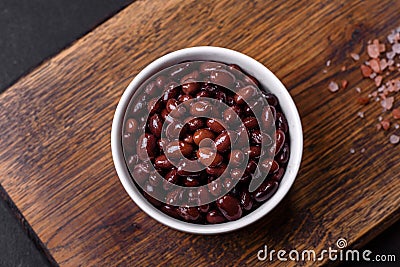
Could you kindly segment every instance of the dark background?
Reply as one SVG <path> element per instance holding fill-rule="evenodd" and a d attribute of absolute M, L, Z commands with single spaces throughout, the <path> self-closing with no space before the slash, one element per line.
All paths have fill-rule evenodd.
<path fill-rule="evenodd" d="M 5 0 L 0 0 L 0 93 L 4 92 L 7 88 L 46 59 L 55 55 L 81 37 L 135 0 Z M 46 266 L 51 265 L 41 250 L 27 233 L 26 227 L 22 227 L 21 218 L 17 219 L 18 213 L 12 203 L 0 198 L 0 267 L 27 266 Z M 366 246 L 365 249 L 369 249 L 375 254 L 395 254 L 398 264 L 400 260 L 400 222 L 398 222 Z M 371 264 L 359 264 L 356 266 L 377 266 L 376 262 Z M 396 265 L 387 263 L 381 266 L 394 266 Z M 2 194 L 4 198 L 8 198 Z"/>

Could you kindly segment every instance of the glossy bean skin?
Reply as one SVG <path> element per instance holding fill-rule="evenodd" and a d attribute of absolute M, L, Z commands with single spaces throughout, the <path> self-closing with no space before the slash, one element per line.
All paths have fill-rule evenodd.
<path fill-rule="evenodd" d="M 137 146 L 136 142 L 136 138 L 134 134 L 132 133 L 124 133 L 122 137 L 122 145 L 125 152 L 126 153 L 132 154 L 133 153 L 136 151 L 136 146 Z"/>
<path fill-rule="evenodd" d="M 161 117 L 159 114 L 153 114 L 149 119 L 148 126 L 151 132 L 154 136 L 159 138 L 161 136 L 162 126 L 163 125 Z"/>
<path fill-rule="evenodd" d="M 206 117 L 211 114 L 212 109 L 212 105 L 206 101 L 200 101 L 193 103 L 193 104 L 190 109 L 191 116 L 192 115 L 196 117 Z"/>
<path fill-rule="evenodd" d="M 211 148 L 207 147 L 201 147 L 203 148 L 199 148 L 197 152 L 197 157 L 202 164 L 206 166 L 215 167 L 221 164 L 223 160 L 223 157 L 219 153 L 212 150 Z"/>
<path fill-rule="evenodd" d="M 253 129 L 257 127 L 258 127 L 258 123 L 256 118 L 254 117 L 248 117 L 243 120 L 243 122 L 244 126 L 248 129 Z"/>
<path fill-rule="evenodd" d="M 183 196 L 182 193 L 182 189 L 178 188 L 177 189 L 169 191 L 166 196 L 166 203 L 169 205 L 175 205 L 182 200 Z"/>
<path fill-rule="evenodd" d="M 183 103 L 193 98 L 193 96 L 187 94 L 184 94 L 180 95 L 177 99 L 177 100 L 179 103 Z"/>
<path fill-rule="evenodd" d="M 176 207 L 168 205 L 166 205 L 162 207 L 161 210 L 162 211 L 172 217 L 177 219 L 181 217 L 180 216 Z"/>
<path fill-rule="evenodd" d="M 149 157 L 152 158 L 156 155 L 157 141 L 156 137 L 154 135 L 145 133 L 139 138 L 137 146 L 137 153 L 140 159 L 144 161 L 146 161 Z"/>
<path fill-rule="evenodd" d="M 184 178 L 183 176 L 182 182 L 184 186 L 189 187 L 196 187 L 200 185 L 198 184 L 200 184 L 198 179 L 196 178 L 198 177 L 186 176 Z"/>
<path fill-rule="evenodd" d="M 207 174 L 208 174 L 214 177 L 218 177 L 222 175 L 226 169 L 227 167 L 228 166 L 224 163 L 221 163 L 220 165 L 216 167 L 212 167 L 208 166 L 206 169 Z"/>
<path fill-rule="evenodd" d="M 242 166 L 240 165 L 244 164 L 245 154 L 240 150 L 233 150 L 230 154 L 230 161 L 233 165 L 234 166 Z"/>
<path fill-rule="evenodd" d="M 188 128 L 189 126 L 189 131 L 194 132 L 199 129 L 204 128 L 205 124 L 203 119 L 201 118 L 193 118 L 187 122 Z"/>
<path fill-rule="evenodd" d="M 222 188 L 222 184 L 218 181 L 210 181 L 212 182 L 208 183 L 208 187 L 210 192 L 213 196 L 219 196 L 221 192 Z"/>
<path fill-rule="evenodd" d="M 277 107 L 279 105 L 279 101 L 277 97 L 274 95 L 270 93 L 266 93 L 265 96 L 265 98 L 270 106 Z"/>
<path fill-rule="evenodd" d="M 240 204 L 243 209 L 249 211 L 253 206 L 253 200 L 251 196 L 251 195 L 247 189 L 243 189 L 240 193 Z"/>
<path fill-rule="evenodd" d="M 200 218 L 200 213 L 198 209 L 194 207 L 187 207 L 183 206 L 185 207 L 179 207 L 178 209 L 178 213 L 184 220 L 189 221 L 194 221 Z"/>
<path fill-rule="evenodd" d="M 228 150 L 230 147 L 231 146 L 230 139 L 228 131 L 225 131 L 223 132 L 215 138 L 214 142 L 215 142 L 216 149 L 220 152 L 224 152 Z"/>
<path fill-rule="evenodd" d="M 142 163 L 135 166 L 132 171 L 132 174 L 136 182 L 137 182 L 142 185 L 146 182 L 150 174 L 150 167 L 149 163 Z"/>
<path fill-rule="evenodd" d="M 226 219 L 230 221 L 239 219 L 242 215 L 242 209 L 238 200 L 234 197 L 229 195 L 225 195 L 217 200 L 216 203 L 219 210 L 223 215 Z"/>
<path fill-rule="evenodd" d="M 276 124 L 277 129 L 283 130 L 282 131 L 286 134 L 288 131 L 288 123 L 285 117 L 281 112 L 277 112 L 276 117 Z"/>
<path fill-rule="evenodd" d="M 156 81 L 152 81 L 150 82 L 149 82 L 145 88 L 145 93 L 149 95 L 149 96 L 153 96 L 157 93 L 158 89 L 157 90 L 158 85 L 157 85 Z"/>
<path fill-rule="evenodd" d="M 244 104 L 247 100 L 248 101 L 256 96 L 258 90 L 252 85 L 247 85 L 249 86 L 242 87 L 239 91 L 237 95 L 235 95 L 235 102 L 240 105 Z"/>
<path fill-rule="evenodd" d="M 127 120 L 125 124 L 125 133 L 134 134 L 137 132 L 139 125 L 136 119 L 132 118 L 131 118 Z"/>
<path fill-rule="evenodd" d="M 283 165 L 287 163 L 289 159 L 290 153 L 289 147 L 288 143 L 285 143 L 282 148 L 278 155 L 277 156 L 277 162 L 278 162 Z"/>
<path fill-rule="evenodd" d="M 161 155 L 156 158 L 155 159 L 154 164 L 155 168 L 164 169 L 169 169 L 173 167 L 173 164 L 169 161 L 165 155 Z"/>
<path fill-rule="evenodd" d="M 285 172 L 285 169 L 283 168 L 279 168 L 278 171 L 277 171 L 272 175 L 271 179 L 275 181 L 280 182 L 282 179 Z"/>
<path fill-rule="evenodd" d="M 275 160 L 267 158 L 262 163 L 261 161 L 260 165 L 259 165 L 262 170 L 262 171 L 266 172 L 267 170 L 269 174 L 273 174 L 273 173 L 277 172 L 280 167 L 278 162 Z"/>
<path fill-rule="evenodd" d="M 217 70 L 225 69 L 225 68 L 224 64 L 221 64 L 217 62 L 205 62 L 200 65 L 199 70 L 201 72 L 209 72 Z"/>
<path fill-rule="evenodd" d="M 210 74 L 210 81 L 215 84 L 220 85 L 226 88 L 231 88 L 233 85 L 235 81 L 235 77 L 229 72 L 225 70 L 212 70 Z"/>
<path fill-rule="evenodd" d="M 278 129 L 277 131 L 276 129 L 275 142 L 276 142 L 275 155 L 277 155 L 281 150 L 284 144 L 286 138 L 284 132 L 282 130 Z"/>
<path fill-rule="evenodd" d="M 168 83 L 168 79 L 164 76 L 161 76 L 157 77 L 155 81 L 158 88 L 163 89 L 164 89 L 164 86 L 165 88 L 167 81 Z"/>
<path fill-rule="evenodd" d="M 215 224 L 222 223 L 226 221 L 226 219 L 219 211 L 215 210 L 212 210 L 208 212 L 206 218 L 207 222 L 211 224 Z"/>
<path fill-rule="evenodd" d="M 243 72 L 239 66 L 232 64 L 228 66 L 217 62 L 205 62 L 198 64 L 194 62 L 185 62 L 174 67 L 146 83 L 142 90 L 143 94 L 132 99 L 122 126 L 122 143 L 125 160 L 132 176 L 137 177 L 134 181 L 143 186 L 143 194 L 148 201 L 163 212 L 174 218 L 192 223 L 205 224 L 221 223 L 238 219 L 258 208 L 274 194 L 284 176 L 290 156 L 289 125 L 276 96 L 263 89 L 255 78 Z M 257 190 L 250 193 L 248 187 L 252 178 L 258 171 L 264 171 L 265 180 Z M 187 161 L 178 161 L 182 156 L 202 170 L 194 172 L 184 171 Z M 184 194 L 180 188 L 172 190 L 172 184 L 193 188 L 203 185 L 207 185 L 205 189 L 194 189 Z M 225 109 L 199 98 L 210 97 L 231 107 Z M 161 202 L 150 195 L 160 191 L 166 203 Z M 209 202 L 211 196 L 217 196 L 218 200 L 205 205 L 200 204 Z M 176 167 L 167 159 L 166 155 L 180 164 Z M 226 85 L 236 89 L 237 94 L 225 88 Z M 161 138 L 162 127 L 166 127 L 165 138 Z M 266 158 L 261 161 L 261 153 L 265 153 Z M 220 196 L 221 192 L 230 191 L 224 196 Z M 257 121 L 256 116 L 261 115 L 261 120 Z M 277 143 L 273 144 L 273 134 Z M 262 91 L 255 90 L 258 85 Z M 177 202 L 185 204 L 178 207 Z M 197 205 L 192 208 L 185 205 Z M 270 106 L 265 107 L 265 100 Z M 204 82 L 196 82 L 202 78 Z M 209 143 L 203 140 L 215 141 Z M 151 164 L 155 169 L 150 170 Z M 156 97 L 161 93 L 161 98 Z"/>
<path fill-rule="evenodd" d="M 247 149 L 245 153 L 247 153 L 249 157 L 250 159 L 251 157 L 251 159 L 260 157 L 261 153 L 261 147 L 259 146 L 251 146 L 248 148 Z"/>
<path fill-rule="evenodd" d="M 264 107 L 262 112 L 261 115 L 261 121 L 263 125 L 264 129 L 265 129 L 269 130 L 275 123 L 276 111 L 275 107 L 271 106 L 267 107 Z"/>
<path fill-rule="evenodd" d="M 186 94 L 194 94 L 198 92 L 200 88 L 200 85 L 193 79 L 187 79 L 183 85 L 182 83 L 182 91 Z"/>
<path fill-rule="evenodd" d="M 221 123 L 220 123 L 215 119 L 207 119 L 206 125 L 214 132 L 218 134 L 222 133 L 225 129 Z"/>
<path fill-rule="evenodd" d="M 165 153 L 167 153 L 169 157 L 173 158 L 177 158 L 181 157 L 181 154 L 186 157 L 190 156 L 191 155 L 193 150 L 193 146 L 183 141 L 173 141 L 169 143 L 168 143 L 165 148 Z"/>
<path fill-rule="evenodd" d="M 196 145 L 199 146 L 200 142 L 205 139 L 207 138 L 213 140 L 214 140 L 215 136 L 215 135 L 211 130 L 205 129 L 199 129 L 195 131 L 193 135 L 193 140 Z"/>
<path fill-rule="evenodd" d="M 275 193 L 278 188 L 278 182 L 276 181 L 266 180 L 268 181 L 263 182 L 260 187 L 256 189 L 253 193 L 253 197 L 257 202 L 261 202 L 265 201 L 271 197 Z"/>

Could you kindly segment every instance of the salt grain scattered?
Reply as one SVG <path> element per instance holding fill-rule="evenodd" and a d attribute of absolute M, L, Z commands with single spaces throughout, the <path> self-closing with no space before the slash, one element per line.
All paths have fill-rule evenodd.
<path fill-rule="evenodd" d="M 375 77 L 375 83 L 377 87 L 381 85 L 383 78 L 381 75 L 377 75 L 379 76 Z"/>
<path fill-rule="evenodd" d="M 392 134 L 389 139 L 390 143 L 392 144 L 396 144 L 400 142 L 400 136 L 398 136 L 394 134 Z"/>
<path fill-rule="evenodd" d="M 381 117 L 380 115 L 378 118 L 378 122 L 379 120 L 381 122 L 383 119 L 382 115 Z"/>
<path fill-rule="evenodd" d="M 387 59 L 393 59 L 395 57 L 396 53 L 392 51 L 388 52 L 386 54 Z"/>
<path fill-rule="evenodd" d="M 355 89 L 357 93 L 361 93 L 361 88 L 358 87 L 356 88 Z"/>
<path fill-rule="evenodd" d="M 396 43 L 392 45 L 392 49 L 394 53 L 399 54 L 400 54 L 400 43 Z"/>
<path fill-rule="evenodd" d="M 366 77 L 370 77 L 370 76 L 372 73 L 372 69 L 368 66 L 363 64 L 363 65 L 360 66 L 361 71 L 363 76 Z"/>
<path fill-rule="evenodd" d="M 382 100 L 381 102 L 381 106 L 386 110 L 388 110 L 392 109 L 394 101 L 394 97 L 387 97 L 387 98 Z"/>
<path fill-rule="evenodd" d="M 394 119 L 400 119 L 400 108 L 396 108 L 392 110 L 392 115 Z"/>
<path fill-rule="evenodd" d="M 351 53 L 350 56 L 351 56 L 353 60 L 358 61 L 360 58 L 359 54 L 355 53 Z"/>
<path fill-rule="evenodd" d="M 369 56 L 369 57 L 374 58 L 378 58 L 379 54 L 380 54 L 379 51 L 379 47 L 374 44 L 369 44 L 367 47 L 367 52 Z"/>
<path fill-rule="evenodd" d="M 331 64 L 331 60 L 329 60 L 326 62 L 326 66 L 329 67 Z"/>
<path fill-rule="evenodd" d="M 350 151 L 351 154 L 354 154 L 355 153 L 355 149 L 353 148 L 351 148 Z"/>
<path fill-rule="evenodd" d="M 327 70 L 325 69 L 324 68 L 322 72 L 325 74 L 327 73 Z"/>
<path fill-rule="evenodd" d="M 386 119 L 384 120 L 382 120 L 381 123 L 382 127 L 384 130 L 388 130 L 390 127 L 390 121 Z"/>
<path fill-rule="evenodd" d="M 395 129 L 399 129 L 400 127 L 400 125 L 396 123 L 394 126 Z"/>
<path fill-rule="evenodd" d="M 381 59 L 380 62 L 380 67 L 381 71 L 384 71 L 388 66 L 386 59 Z"/>
<path fill-rule="evenodd" d="M 343 89 L 346 89 L 348 85 L 348 81 L 346 80 L 342 80 L 341 85 Z"/>
<path fill-rule="evenodd" d="M 369 64 L 372 70 L 376 73 L 380 73 L 381 71 L 380 65 L 380 61 L 377 59 L 371 59 L 369 62 Z"/>
<path fill-rule="evenodd" d="M 364 114 L 365 113 L 360 111 L 357 113 L 358 117 L 363 118 L 365 117 Z"/>
<path fill-rule="evenodd" d="M 333 81 L 332 80 L 329 84 L 329 90 L 332 92 L 337 92 L 339 89 L 339 87 L 337 83 Z"/>
<path fill-rule="evenodd" d="M 363 147 L 360 152 L 363 153 L 366 151 L 365 147 L 364 149 Z"/>

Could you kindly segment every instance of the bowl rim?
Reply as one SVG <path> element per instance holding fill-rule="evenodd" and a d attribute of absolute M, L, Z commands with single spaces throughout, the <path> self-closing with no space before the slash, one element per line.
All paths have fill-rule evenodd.
<path fill-rule="evenodd" d="M 149 64 L 137 74 L 127 87 L 120 99 L 115 112 L 112 124 L 111 135 L 111 149 L 114 165 L 119 179 L 125 190 L 131 198 L 139 207 L 142 210 L 155 220 L 165 225 L 177 230 L 189 233 L 200 234 L 217 234 L 229 232 L 245 227 L 263 217 L 276 207 L 286 195 L 294 183 L 297 174 L 300 167 L 303 150 L 303 135 L 301 122 L 299 114 L 295 104 L 287 89 L 277 77 L 266 67 L 256 60 L 242 53 L 222 47 L 206 46 L 196 46 L 182 49 L 172 52 L 160 57 Z M 282 109 L 288 121 L 290 132 L 290 156 L 287 168 L 276 193 L 268 200 L 255 210 L 243 217 L 237 220 L 219 224 L 202 225 L 185 222 L 173 218 L 159 210 L 146 200 L 136 187 L 131 178 L 126 166 L 122 150 L 122 127 L 124 115 L 130 99 L 138 87 L 148 78 L 160 70 L 172 65 L 188 60 L 205 60 L 222 61 L 217 58 L 233 59 L 227 64 L 237 64 L 248 73 L 258 79 L 260 83 L 278 97 Z"/>

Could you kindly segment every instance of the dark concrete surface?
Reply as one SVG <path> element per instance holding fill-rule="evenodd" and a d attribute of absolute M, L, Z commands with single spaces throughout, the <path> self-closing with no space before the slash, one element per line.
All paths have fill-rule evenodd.
<path fill-rule="evenodd" d="M 22 76 L 37 66 L 44 60 L 56 54 L 76 40 L 134 0 L 0 0 L 0 93 Z M 11 210 L 12 203 L 6 203 L 0 197 L 0 267 L 29 266 L 47 266 L 51 264 L 45 256 L 37 241 L 33 242 L 34 237 L 29 232 L 29 225 L 20 223 L 24 219 L 18 218 L 18 211 Z M 365 249 L 371 250 L 375 254 L 396 254 L 398 266 L 400 266 L 400 221 L 367 245 Z M 379 264 L 372 262 L 368 264 L 346 264 L 346 266 L 397 266 L 394 264 Z"/>

